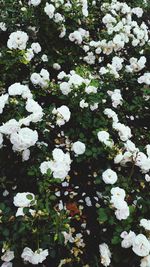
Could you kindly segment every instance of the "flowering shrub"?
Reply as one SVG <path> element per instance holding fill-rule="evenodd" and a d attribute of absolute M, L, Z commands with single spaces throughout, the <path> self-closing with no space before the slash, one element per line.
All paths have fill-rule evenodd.
<path fill-rule="evenodd" d="M 131 0 L 127 1 L 107 0 L 28 0 L 1 0 L 1 9 L 0 34 L 1 35 L 0 72 L 1 79 L 0 84 L 0 153 L 1 157 L 0 180 L 1 187 L 0 202 L 0 239 L 1 267 L 33 266 L 32 265 L 59 267 L 63 266 L 82 267 L 96 267 L 100 266 L 123 267 L 150 267 L 150 186 L 150 143 L 149 120 L 150 96 L 149 87 L 150 83 L 149 60 L 150 47 L 149 32 L 149 20 L 150 4 L 148 0 Z"/>

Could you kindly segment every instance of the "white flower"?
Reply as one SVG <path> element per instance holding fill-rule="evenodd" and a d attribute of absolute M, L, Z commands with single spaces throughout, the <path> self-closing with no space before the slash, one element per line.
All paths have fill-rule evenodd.
<path fill-rule="evenodd" d="M 142 75 L 142 76 L 138 78 L 138 83 L 142 84 L 143 83 L 148 84 L 146 85 L 150 85 L 150 73 L 144 73 L 144 75 Z"/>
<path fill-rule="evenodd" d="M 46 5 L 44 9 L 45 12 L 49 17 L 51 20 L 53 18 L 55 10 L 55 8 L 52 4 L 46 3 Z"/>
<path fill-rule="evenodd" d="M 75 73 L 72 73 L 70 77 L 68 82 L 70 85 L 74 85 L 76 87 L 83 85 L 81 84 L 84 83 L 84 79 L 79 75 Z"/>
<path fill-rule="evenodd" d="M 102 177 L 103 181 L 107 184 L 112 184 L 116 183 L 116 182 L 118 178 L 116 172 L 112 171 L 114 170 L 108 169 L 104 172 L 103 171 Z"/>
<path fill-rule="evenodd" d="M 144 68 L 146 63 L 146 58 L 147 57 L 143 56 L 138 60 L 138 59 L 133 57 L 131 58 L 130 58 L 129 62 L 130 60 L 130 65 L 127 65 L 126 67 L 126 71 L 128 72 L 132 72 L 130 73 L 134 72 L 138 72 Z"/>
<path fill-rule="evenodd" d="M 115 165 L 116 164 L 120 163 L 123 159 L 123 155 L 124 154 L 120 153 L 119 154 L 115 156 L 114 161 Z"/>
<path fill-rule="evenodd" d="M 124 200 L 126 193 L 125 195 L 125 190 L 119 187 L 113 187 L 111 190 L 112 197 L 112 201 L 113 203 L 115 199 L 119 199 L 119 201 L 122 200 Z"/>
<path fill-rule="evenodd" d="M 46 259 L 49 254 L 47 249 L 45 250 L 44 250 L 40 248 L 37 251 L 33 252 L 30 248 L 26 247 L 25 247 L 21 255 L 21 259 L 22 257 L 24 261 L 27 262 L 28 262 L 34 265 L 37 265 L 41 263 Z"/>
<path fill-rule="evenodd" d="M 91 207 L 92 205 L 92 203 L 90 197 L 85 197 L 85 202 L 88 207 Z"/>
<path fill-rule="evenodd" d="M 126 141 L 132 137 L 131 130 L 128 126 L 126 126 L 123 124 L 116 122 L 118 123 L 114 122 L 116 123 L 113 123 L 113 128 L 117 131 L 118 131 L 119 136 L 122 141 Z"/>
<path fill-rule="evenodd" d="M 69 153 L 64 153 L 61 149 L 55 148 L 52 153 L 54 159 L 46 162 L 41 163 L 40 168 L 42 174 L 46 174 L 49 168 L 54 178 L 58 178 L 62 180 L 63 181 L 68 174 L 69 170 L 70 172 L 70 167 L 71 161 Z"/>
<path fill-rule="evenodd" d="M 143 9 L 139 7 L 134 8 L 132 10 L 132 14 L 133 12 L 136 16 L 137 15 L 138 18 L 142 17 L 143 13 Z"/>
<path fill-rule="evenodd" d="M 93 103 L 95 104 L 91 104 L 90 107 L 91 111 L 93 111 L 97 109 L 98 109 L 98 103 Z"/>
<path fill-rule="evenodd" d="M 122 207 L 124 208 L 120 207 L 122 208 L 116 210 L 115 213 L 117 219 L 119 220 L 123 220 L 127 219 L 130 214 L 129 208 L 126 203 L 126 207 Z"/>
<path fill-rule="evenodd" d="M 89 86 L 85 88 L 85 92 L 88 94 L 93 93 L 97 93 L 97 88 L 93 86 Z"/>
<path fill-rule="evenodd" d="M 26 53 L 24 55 L 25 60 L 29 61 L 29 63 L 34 56 L 34 54 L 31 48 L 29 49 L 27 49 Z"/>
<path fill-rule="evenodd" d="M 74 152 L 78 155 L 84 154 L 85 152 L 86 147 L 85 144 L 79 141 L 78 141 L 74 143 L 73 144 L 72 148 Z"/>
<path fill-rule="evenodd" d="M 3 267 L 12 267 L 14 265 L 10 262 L 5 262 L 0 266 Z"/>
<path fill-rule="evenodd" d="M 46 80 L 49 81 L 50 77 L 49 73 L 46 69 L 42 68 L 40 72 L 40 74 L 44 81 L 45 80 L 46 82 Z"/>
<path fill-rule="evenodd" d="M 122 69 L 123 65 L 124 64 L 122 64 L 124 60 L 122 58 L 115 56 L 114 58 L 113 56 L 112 62 L 112 66 L 117 70 L 115 71 L 120 71 Z"/>
<path fill-rule="evenodd" d="M 7 29 L 6 24 L 4 22 L 0 22 L 0 28 L 2 31 L 6 31 Z"/>
<path fill-rule="evenodd" d="M 29 0 L 29 4 L 28 2 L 29 5 L 38 6 L 41 2 L 41 0 Z"/>
<path fill-rule="evenodd" d="M 22 31 L 18 31 L 11 33 L 8 40 L 7 44 L 8 48 L 12 50 L 13 49 L 17 49 L 22 50 L 26 49 L 26 45 L 29 38 L 27 34 L 28 33 L 26 33 Z"/>
<path fill-rule="evenodd" d="M 109 248 L 107 244 L 105 243 L 99 245 L 99 249 L 101 256 L 101 264 L 106 267 L 110 265 L 111 261 L 110 258 L 111 260 L 111 253 Z"/>
<path fill-rule="evenodd" d="M 150 145 L 148 145 L 150 144 L 146 145 L 146 151 L 149 158 L 150 156 Z"/>
<path fill-rule="evenodd" d="M 43 62 L 48 62 L 48 58 L 46 54 L 43 54 L 41 58 Z"/>
<path fill-rule="evenodd" d="M 81 0 L 82 6 L 82 10 L 83 16 L 87 17 L 88 15 L 88 1 L 86 0 Z"/>
<path fill-rule="evenodd" d="M 65 95 L 68 95 L 71 91 L 71 89 L 69 83 L 65 82 L 63 82 L 60 84 L 60 88 L 61 92 Z"/>
<path fill-rule="evenodd" d="M 116 23 L 117 22 L 115 18 L 110 14 L 107 13 L 103 18 L 102 21 L 104 24 Z"/>
<path fill-rule="evenodd" d="M 18 208 L 16 214 L 15 215 L 16 217 L 20 216 L 24 216 L 25 215 L 23 211 L 23 208 Z"/>
<path fill-rule="evenodd" d="M 82 99 L 79 104 L 82 109 L 85 108 L 89 107 L 88 106 L 88 103 L 84 101 L 86 100 Z"/>
<path fill-rule="evenodd" d="M 140 226 L 145 227 L 143 228 L 147 231 L 150 231 L 150 220 L 145 219 L 141 219 L 140 222 Z"/>
<path fill-rule="evenodd" d="M 69 241 L 69 243 L 73 243 L 74 241 L 74 237 L 73 239 L 72 234 L 70 230 L 68 234 L 66 231 L 63 231 L 62 233 L 64 237 L 65 241 L 64 242 L 65 246 Z"/>
<path fill-rule="evenodd" d="M 138 234 L 135 238 L 133 242 L 133 245 L 132 249 L 134 253 L 141 257 L 143 257 L 148 256 L 148 255 L 150 252 L 150 244 L 147 238 L 142 234 Z"/>
<path fill-rule="evenodd" d="M 39 43 L 38 42 L 36 43 L 32 43 L 31 47 L 34 52 L 34 53 L 39 54 L 37 53 L 41 52 L 41 47 Z"/>
<path fill-rule="evenodd" d="M 110 136 L 108 132 L 104 131 L 99 131 L 97 135 L 98 136 L 98 140 L 103 143 L 107 146 L 112 147 L 114 143 L 112 142 L 114 141 L 109 140 L 110 138 Z"/>
<path fill-rule="evenodd" d="M 56 12 L 58 13 L 55 13 L 54 17 L 54 21 L 57 23 L 63 22 L 65 20 L 64 15 L 63 17 L 60 13 Z"/>
<path fill-rule="evenodd" d="M 95 64 L 95 60 L 96 58 L 93 52 L 89 52 L 86 54 L 88 55 L 83 58 L 85 62 L 86 62 L 90 65 L 91 65 Z"/>
<path fill-rule="evenodd" d="M 55 63 L 54 62 L 53 67 L 55 70 L 60 70 L 61 69 L 61 65 L 57 63 Z"/>
<path fill-rule="evenodd" d="M 30 156 L 30 151 L 31 150 L 27 149 L 23 151 L 22 156 L 22 161 L 26 161 L 29 160 Z"/>
<path fill-rule="evenodd" d="M 34 100 L 32 99 L 28 99 L 26 103 L 26 109 L 28 112 L 35 113 L 42 113 L 42 109 L 40 105 Z"/>
<path fill-rule="evenodd" d="M 122 243 L 121 241 L 121 245 L 123 248 L 127 248 L 131 247 L 136 236 L 134 232 L 132 231 L 128 232 L 130 233 L 124 232 L 121 233 L 121 238 L 123 238 Z"/>
<path fill-rule="evenodd" d="M 50 77 L 49 73 L 46 69 L 42 68 L 44 69 L 41 69 L 40 73 L 33 73 L 30 78 L 31 82 L 35 85 L 38 85 L 42 87 L 42 88 L 46 88 L 48 87 L 48 83 L 50 79 Z"/>
<path fill-rule="evenodd" d="M 51 162 L 49 161 L 46 161 L 42 162 L 40 166 L 40 170 L 42 174 L 46 174 L 49 169 L 51 169 Z"/>
<path fill-rule="evenodd" d="M 70 33 L 69 38 L 69 40 L 76 43 L 77 44 L 81 44 L 83 40 L 81 33 L 79 31 L 75 31 L 72 33 Z"/>
<path fill-rule="evenodd" d="M 150 255 L 147 256 L 141 259 L 141 262 L 140 267 L 150 267 Z"/>
<path fill-rule="evenodd" d="M 110 202 L 110 204 L 111 202 L 116 209 L 115 214 L 117 219 L 119 220 L 123 220 L 128 219 L 126 218 L 130 215 L 129 208 L 126 201 L 124 200 L 125 198 L 125 193 L 124 189 L 123 189 L 119 187 L 115 187 L 111 189 L 111 194 L 112 194 Z"/>
<path fill-rule="evenodd" d="M 24 193 L 17 193 L 15 197 L 14 198 L 13 204 L 17 207 L 21 208 L 28 207 L 29 207 L 36 204 L 35 197 L 36 196 L 32 193 L 26 192 L 22 192 Z"/>
<path fill-rule="evenodd" d="M 9 262 L 13 260 L 14 258 L 14 251 L 7 250 L 3 256 L 1 256 L 1 260 L 7 262 Z"/>
<path fill-rule="evenodd" d="M 61 71 L 57 76 L 58 79 L 61 80 L 67 76 L 67 74 L 63 71 Z"/>
<path fill-rule="evenodd" d="M 56 109 L 56 108 L 53 109 L 52 114 L 56 115 L 56 124 L 60 126 L 64 125 L 64 124 L 70 120 L 71 113 L 68 107 L 64 105 L 62 105 L 62 106 Z"/>
<path fill-rule="evenodd" d="M 116 113 L 117 112 L 115 112 L 111 109 L 107 108 L 104 110 L 104 114 L 109 118 L 112 118 L 114 123 L 115 121 L 117 124 L 118 120 L 118 117 Z"/>
<path fill-rule="evenodd" d="M 128 141 L 124 144 L 126 149 L 130 152 L 132 153 L 139 152 L 139 151 L 136 147 L 134 143 L 130 140 L 126 140 Z"/>
<path fill-rule="evenodd" d="M 3 112 L 3 110 L 5 106 L 8 102 L 9 95 L 8 94 L 4 94 L 3 96 L 3 93 L 0 97 L 0 114 L 4 113 Z"/>
<path fill-rule="evenodd" d="M 117 108 L 118 105 L 122 105 L 122 100 L 123 100 L 121 95 L 121 91 L 119 89 L 115 89 L 112 93 L 112 91 L 107 91 L 107 93 L 111 96 L 112 104 L 113 107 Z"/>
<path fill-rule="evenodd" d="M 148 182 L 150 182 L 150 175 L 146 174 L 145 176 L 145 180 Z"/>
<path fill-rule="evenodd" d="M 41 80 L 41 78 L 40 74 L 36 73 L 33 73 L 30 78 L 31 82 L 35 85 L 36 85 L 40 84 Z"/>
<path fill-rule="evenodd" d="M 15 132 L 19 130 L 20 126 L 19 127 L 19 122 L 18 122 L 14 119 L 12 119 L 8 121 L 1 126 L 0 127 L 0 133 L 7 135 L 13 134 Z"/>
<path fill-rule="evenodd" d="M 13 145 L 13 150 L 16 151 L 20 151 L 25 150 L 30 147 L 35 145 L 35 144 L 38 140 L 38 134 L 36 130 L 34 130 L 34 131 L 26 127 L 25 127 L 21 129 L 20 129 L 16 132 L 12 133 L 10 137 L 10 140 Z"/>
<path fill-rule="evenodd" d="M 140 167 L 143 173 L 145 173 L 149 172 L 150 168 L 150 158 L 146 156 L 143 152 L 139 152 L 136 156 L 135 161 L 135 165 Z"/>
<path fill-rule="evenodd" d="M 3 136 L 0 132 L 0 149 L 3 145 Z"/>
<path fill-rule="evenodd" d="M 22 96 L 24 98 L 32 98 L 32 94 L 31 94 L 30 90 L 27 85 L 23 85 L 20 83 L 16 83 L 12 84 L 10 87 L 9 85 L 8 92 L 10 96 L 13 96 L 19 95 Z"/>

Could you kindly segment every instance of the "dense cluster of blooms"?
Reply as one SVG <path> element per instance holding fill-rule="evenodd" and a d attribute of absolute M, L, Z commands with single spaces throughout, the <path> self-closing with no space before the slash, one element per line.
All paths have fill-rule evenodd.
<path fill-rule="evenodd" d="M 149 56 L 150 50 L 149 28 L 150 24 L 148 17 L 150 10 L 150 3 L 146 0 L 131 0 L 127 1 L 107 0 L 34 0 L 6 1 L 2 0 L 1 7 L 0 34 L 1 38 L 0 67 L 1 80 L 0 85 L 0 157 L 1 164 L 0 173 L 0 267 L 6 267 L 29 266 L 33 265 L 59 267 L 96 267 L 101 266 L 120 267 L 150 267 L 150 193 L 150 134 L 149 130 L 150 86 Z"/>

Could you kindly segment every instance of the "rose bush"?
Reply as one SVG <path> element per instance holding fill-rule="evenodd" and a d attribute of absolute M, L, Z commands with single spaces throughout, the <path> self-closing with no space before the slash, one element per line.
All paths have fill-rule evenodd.
<path fill-rule="evenodd" d="M 0 235 L 1 267 L 40 266 L 96 267 L 100 266 L 123 267 L 150 267 L 150 145 L 149 119 L 150 97 L 150 79 L 149 62 L 150 48 L 149 29 L 150 23 L 149 19 L 150 5 L 148 0 L 131 0 L 127 1 L 107 0 L 28 0 L 2 0 L 0 5 L 1 9 L 0 34 L 1 38 L 0 66 L 0 159 L 1 163 L 0 174 Z"/>

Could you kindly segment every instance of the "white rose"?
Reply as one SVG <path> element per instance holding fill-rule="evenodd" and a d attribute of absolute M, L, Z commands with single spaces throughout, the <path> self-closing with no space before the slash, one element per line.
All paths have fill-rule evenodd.
<path fill-rule="evenodd" d="M 117 209 L 115 212 L 116 218 L 119 220 L 123 220 L 127 219 L 130 214 L 129 210 L 129 206 L 128 208 L 127 204 L 125 208 Z"/>
<path fill-rule="evenodd" d="M 71 85 L 80 86 L 81 86 L 84 81 L 84 80 L 80 75 L 76 74 L 72 74 L 70 78 L 68 83 Z"/>
<path fill-rule="evenodd" d="M 141 259 L 141 262 L 140 267 L 150 267 L 150 255 L 147 256 Z"/>
<path fill-rule="evenodd" d="M 14 259 L 14 251 L 7 250 L 3 256 L 1 256 L 1 260 L 7 262 L 9 262 Z"/>
<path fill-rule="evenodd" d="M 53 67 L 55 70 L 60 70 L 61 69 L 61 65 L 57 63 L 55 63 L 54 62 Z"/>
<path fill-rule="evenodd" d="M 64 121 L 64 123 L 69 121 L 70 119 L 71 114 L 69 108 L 67 106 L 63 105 L 61 107 L 57 108 L 58 116 L 60 113 L 60 115 Z"/>
<path fill-rule="evenodd" d="M 32 99 L 28 99 L 26 103 L 26 107 L 25 107 L 28 112 L 35 113 L 42 113 L 42 109 L 40 105 L 34 100 Z"/>
<path fill-rule="evenodd" d="M 134 232 L 132 231 L 128 232 L 130 233 L 124 232 L 121 233 L 121 238 L 123 238 L 122 243 L 121 241 L 121 245 L 123 248 L 127 248 L 131 247 L 136 236 Z"/>
<path fill-rule="evenodd" d="M 40 166 L 40 170 L 42 174 L 46 174 L 49 168 L 50 170 L 51 168 L 51 162 L 49 161 L 45 161 L 43 162 L 42 162 Z"/>
<path fill-rule="evenodd" d="M 125 196 L 125 190 L 119 187 L 115 187 L 111 189 L 111 193 L 113 197 L 118 198 L 121 200 L 124 200 Z"/>
<path fill-rule="evenodd" d="M 36 265 L 43 262 L 49 254 L 48 255 L 48 251 L 47 249 L 45 250 L 41 249 L 41 248 L 34 252 L 29 248 L 27 247 L 25 247 L 21 255 L 21 259 L 22 257 L 24 261 L 27 262 L 32 263 L 30 264 Z"/>
<path fill-rule="evenodd" d="M 93 86 L 89 86 L 85 88 L 85 92 L 88 94 L 93 93 L 97 93 L 97 88 Z"/>
<path fill-rule="evenodd" d="M 43 62 L 48 62 L 48 58 L 46 54 L 43 54 L 41 58 Z"/>
<path fill-rule="evenodd" d="M 133 245 L 132 249 L 134 253 L 141 257 L 143 257 L 148 256 L 148 255 L 150 252 L 150 244 L 147 238 L 142 234 L 138 234 L 135 238 L 133 242 Z"/>
<path fill-rule="evenodd" d="M 27 207 L 31 207 L 29 206 L 35 205 L 36 201 L 35 203 L 35 195 L 32 193 L 26 192 L 22 192 L 24 193 L 17 193 L 15 197 L 14 198 L 13 203 L 16 207 L 20 207 L 22 208 Z M 32 205 L 31 203 L 32 200 Z"/>
<path fill-rule="evenodd" d="M 146 147 L 146 151 L 149 158 L 150 156 L 150 147 L 149 143 Z"/>
<path fill-rule="evenodd" d="M 55 10 L 55 8 L 52 4 L 46 3 L 46 5 L 44 9 L 45 13 L 49 16 L 50 19 L 53 18 Z"/>
<path fill-rule="evenodd" d="M 35 85 L 36 85 L 40 84 L 41 80 L 41 78 L 40 74 L 36 73 L 33 73 L 30 78 L 31 82 Z"/>
<path fill-rule="evenodd" d="M 18 122 L 14 119 L 12 119 L 6 122 L 6 123 L 1 126 L 0 127 L 0 133 L 4 134 L 9 135 L 19 130 L 20 126 L 19 127 L 19 122 Z"/>
<path fill-rule="evenodd" d="M 25 127 L 21 129 L 20 129 L 16 132 L 11 134 L 10 139 L 10 140 L 13 145 L 13 150 L 16 151 L 20 151 L 25 150 L 30 147 L 35 145 L 38 140 L 38 134 L 36 130 L 34 130 L 34 131 L 26 127 Z"/>
<path fill-rule="evenodd" d="M 105 243 L 99 245 L 99 249 L 101 257 L 101 264 L 106 267 L 110 265 L 111 261 L 110 258 L 111 260 L 111 253 L 109 248 L 107 244 Z"/>
<path fill-rule="evenodd" d="M 150 231 L 150 220 L 145 219 L 141 219 L 140 222 L 140 226 L 144 227 L 145 230 Z"/>
<path fill-rule="evenodd" d="M 145 180 L 148 182 L 150 182 L 150 175 L 146 174 L 145 176 Z"/>
<path fill-rule="evenodd" d="M 0 266 L 3 267 L 12 267 L 14 265 L 10 262 L 5 262 Z"/>
<path fill-rule="evenodd" d="M 84 154 L 85 152 L 86 147 L 85 144 L 79 141 L 78 141 L 74 143 L 73 144 L 72 148 L 74 152 L 78 155 Z"/>
<path fill-rule="evenodd" d="M 7 94 L 3 94 L 5 95 L 1 95 L 0 98 L 0 114 L 4 113 L 3 112 L 3 110 L 5 106 L 8 102 L 9 95 Z"/>
<path fill-rule="evenodd" d="M 31 46 L 32 49 L 37 55 L 40 51 L 41 53 L 41 47 L 39 43 L 38 42 L 36 43 L 32 43 Z"/>
<path fill-rule="evenodd" d="M 29 160 L 30 156 L 30 151 L 31 150 L 27 149 L 23 151 L 22 156 L 22 161 L 26 161 Z"/>
<path fill-rule="evenodd" d="M 118 178 L 116 172 L 112 171 L 114 170 L 108 169 L 104 172 L 103 171 L 102 177 L 103 181 L 107 184 L 112 184 L 116 183 L 116 182 Z"/>
<path fill-rule="evenodd" d="M 26 49 L 26 45 L 29 38 L 27 34 L 28 33 L 26 33 L 22 31 L 17 31 L 12 33 L 11 33 L 8 40 L 7 44 L 8 48 L 12 50 L 13 49 L 25 50 Z"/>
<path fill-rule="evenodd" d="M 34 6 L 38 6 L 41 2 L 41 0 L 29 0 L 29 6 L 30 4 Z"/>
<path fill-rule="evenodd" d="M 68 95 L 71 91 L 70 85 L 66 82 L 62 82 L 60 85 L 60 89 L 61 91 L 64 95 Z"/>

